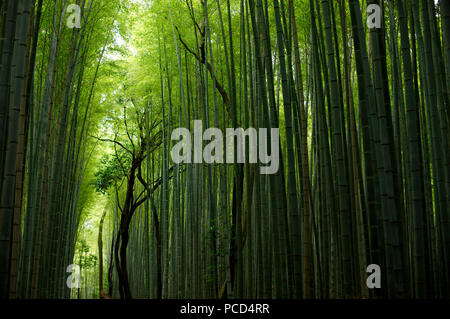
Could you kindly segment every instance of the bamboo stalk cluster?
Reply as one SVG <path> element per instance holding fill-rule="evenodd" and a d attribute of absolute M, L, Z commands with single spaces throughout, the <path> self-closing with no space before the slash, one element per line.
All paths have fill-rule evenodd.
<path fill-rule="evenodd" d="M 145 114 L 131 123 L 125 112 L 124 131 L 113 140 L 117 170 L 103 190 L 108 201 L 99 223 L 98 243 L 99 261 L 82 270 L 82 289 L 70 292 L 65 285 L 67 266 L 90 256 L 83 245 L 81 218 L 85 209 L 80 193 L 94 191 L 84 177 L 85 168 L 99 149 L 88 137 L 100 130 L 89 121 L 90 105 L 95 105 L 96 80 L 109 39 L 107 30 L 100 41 L 93 30 L 114 15 L 93 1 L 82 1 L 83 18 L 80 30 L 71 30 L 68 39 L 63 37 L 63 13 L 67 0 L 48 2 L 27 0 L 1 3 L 2 29 L 0 81 L 2 172 L 0 230 L 0 288 L 2 297 L 81 298 L 104 296 L 119 298 L 450 298 L 450 86 L 450 1 L 375 0 L 324 0 L 156 1 L 145 8 L 160 18 L 143 14 L 149 29 L 140 40 L 149 42 L 148 52 L 159 73 L 146 75 L 150 84 L 143 96 L 137 96 L 132 84 L 121 86 L 137 114 Z M 269 142 L 271 129 L 279 129 L 280 155 L 279 168 L 275 174 L 261 174 L 261 163 L 250 163 L 247 152 L 245 163 L 221 164 L 171 162 L 170 151 L 174 144 L 170 136 L 177 127 L 189 129 L 199 120 L 204 128 L 267 128 Z M 381 8 L 381 28 L 368 28 L 366 6 L 375 4 Z M 381 288 L 369 289 L 367 267 L 373 263 L 381 267 Z M 130 160 L 123 162 L 116 147 L 122 148 Z M 149 61 L 138 55 L 134 63 Z M 234 156 L 242 145 L 234 144 Z"/>

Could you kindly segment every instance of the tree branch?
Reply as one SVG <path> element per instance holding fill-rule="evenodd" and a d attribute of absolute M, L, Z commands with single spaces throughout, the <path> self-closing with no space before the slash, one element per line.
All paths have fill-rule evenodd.
<path fill-rule="evenodd" d="M 120 204 L 120 200 L 119 196 L 118 191 L 117 183 L 115 183 L 115 189 L 117 201 L 118 207 L 121 212 L 122 213 L 123 213 L 123 209 Z"/>
<path fill-rule="evenodd" d="M 91 135 L 88 135 L 91 137 L 103 142 L 110 142 L 118 145 L 122 148 L 128 152 L 132 155 L 134 153 L 132 152 L 128 149 L 121 143 L 114 139 L 114 140 L 109 139 L 105 139 L 101 138 Z"/>
<path fill-rule="evenodd" d="M 140 197 L 145 190 L 147 190 L 148 194 L 143 198 L 141 200 L 137 201 L 133 204 L 133 207 L 136 208 L 138 207 L 148 199 L 152 196 L 153 192 L 162 184 L 162 178 L 160 177 L 151 183 L 151 189 L 149 186 L 142 177 L 142 171 L 140 166 L 139 165 L 137 177 L 138 179 L 144 187 L 146 189 L 139 195 L 138 199 Z M 169 172 L 173 172 L 174 166 L 169 167 Z M 174 175 L 169 175 L 168 179 L 170 180 L 173 176 Z"/>
<path fill-rule="evenodd" d="M 232 119 L 231 114 L 231 106 L 230 101 L 228 95 L 223 86 L 219 82 L 216 77 L 213 71 L 213 69 L 211 65 L 208 61 L 205 60 L 200 58 L 194 51 L 189 48 L 182 38 L 177 26 L 175 26 L 175 28 L 178 34 L 178 37 L 184 48 L 196 58 L 196 60 L 202 64 L 206 65 L 207 69 L 209 72 L 216 88 L 219 92 L 222 97 L 223 102 L 226 108 L 228 114 Z"/>

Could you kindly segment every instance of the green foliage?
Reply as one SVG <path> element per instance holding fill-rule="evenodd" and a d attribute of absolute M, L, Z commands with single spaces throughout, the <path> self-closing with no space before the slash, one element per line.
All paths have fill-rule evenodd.
<path fill-rule="evenodd" d="M 115 241 L 126 227 L 121 227 L 125 203 L 139 203 L 127 221 L 129 279 L 133 296 L 167 298 L 270 297 L 323 298 L 368 297 L 374 295 L 365 285 L 367 263 L 377 263 L 383 267 L 383 296 L 434 297 L 449 296 L 450 197 L 449 142 L 450 8 L 448 1 L 312 0 L 78 0 L 93 10 L 80 31 L 67 28 L 63 16 L 65 0 L 0 1 L 0 48 L 1 58 L 0 115 L 1 138 L 2 198 L 8 198 L 6 218 L 0 218 L 1 226 L 14 232 L 1 234 L 0 294 L 6 294 L 10 264 L 12 277 L 18 276 L 17 297 L 67 297 L 63 282 L 65 261 L 78 262 L 83 269 L 82 297 L 96 297 L 98 231 L 101 212 L 106 212 L 103 235 L 105 268 L 113 265 Z M 188 126 L 200 118 L 207 125 L 223 128 L 233 126 L 280 127 L 281 169 L 275 176 L 259 176 L 258 165 L 173 165 L 170 159 L 171 131 L 178 126 Z M 38 33 L 13 32 L 30 10 L 20 11 L 24 4 L 43 4 L 40 21 L 29 27 Z M 367 4 L 382 4 L 384 22 L 380 30 L 366 28 Z M 18 74 L 23 65 L 31 66 L 33 50 L 25 46 L 37 39 L 36 62 L 26 75 Z M 127 193 L 132 154 L 139 154 L 140 164 Z M 118 278 L 114 271 L 108 284 L 116 287 Z M 25 92 L 27 76 L 33 76 L 29 92 Z M 19 267 L 9 256 L 19 256 Z"/>
<path fill-rule="evenodd" d="M 86 240 L 83 239 L 79 241 L 79 246 L 80 244 L 78 251 L 79 259 L 77 260 L 76 261 L 79 266 L 83 269 L 95 267 L 97 263 L 98 258 L 97 255 L 90 253 L 90 247 L 87 243 Z"/>
<path fill-rule="evenodd" d="M 112 155 L 104 155 L 100 160 L 99 166 L 98 170 L 94 173 L 95 179 L 90 183 L 98 193 L 106 194 L 109 188 L 110 187 L 125 177 L 129 168 L 131 164 L 131 157 L 129 153 L 122 149 L 119 149 L 116 154 Z"/>

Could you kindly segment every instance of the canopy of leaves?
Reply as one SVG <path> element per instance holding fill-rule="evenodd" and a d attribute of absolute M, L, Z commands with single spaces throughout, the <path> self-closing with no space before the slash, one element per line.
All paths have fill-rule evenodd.
<path fill-rule="evenodd" d="M 106 195 L 108 188 L 118 181 L 122 180 L 131 164 L 131 159 L 130 155 L 124 149 L 119 149 L 116 154 L 110 155 L 105 155 L 101 158 L 100 162 L 100 166 L 94 174 L 95 178 L 91 183 L 94 187 L 96 191 Z"/>

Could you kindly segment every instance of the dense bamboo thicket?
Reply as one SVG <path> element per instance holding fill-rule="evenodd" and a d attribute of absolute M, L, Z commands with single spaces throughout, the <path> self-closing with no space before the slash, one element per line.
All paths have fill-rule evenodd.
<path fill-rule="evenodd" d="M 450 298 L 450 1 L 416 0 L 5 0 L 0 2 L 0 193 L 0 298 L 321 298 Z M 226 128 L 259 132 L 257 161 L 249 150 L 255 141 L 246 138 L 229 145 L 225 140 Z M 369 284 L 372 270 L 379 267 L 381 283 L 375 288 Z M 177 129 L 189 130 L 188 144 L 179 144 Z M 274 172 L 268 172 L 264 151 L 278 163 Z M 184 162 L 173 160 L 184 149 Z"/>

